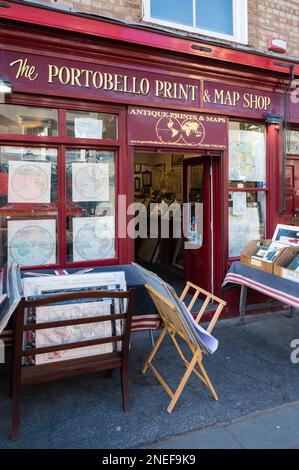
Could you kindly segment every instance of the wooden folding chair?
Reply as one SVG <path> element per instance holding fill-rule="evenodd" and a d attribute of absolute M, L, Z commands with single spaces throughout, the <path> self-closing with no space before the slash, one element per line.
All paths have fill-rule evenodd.
<path fill-rule="evenodd" d="M 191 339 L 182 321 L 176 305 L 171 302 L 148 284 L 145 285 L 152 298 L 162 319 L 164 326 L 161 333 L 142 370 L 143 375 L 150 369 L 172 399 L 167 409 L 170 414 L 172 412 L 192 372 L 209 388 L 215 400 L 219 400 L 217 394 L 202 363 L 203 357 L 203 352 Z M 187 370 L 184 374 L 175 392 L 172 391 L 154 365 L 153 361 L 163 341 L 168 333 L 177 351 Z M 189 282 L 188 282 L 179 299 L 183 302 L 190 293 L 190 292 L 195 291 L 188 306 L 189 312 L 193 308 L 200 296 L 204 296 L 205 298 L 196 319 L 196 323 L 200 321 L 206 312 L 208 305 L 212 302 L 218 305 L 207 329 L 208 334 L 212 332 L 226 303 L 210 293 Z M 192 354 L 192 358 L 190 362 L 186 359 L 176 337 L 180 337 L 188 346 Z M 199 370 L 195 369 L 197 365 Z"/>
<path fill-rule="evenodd" d="M 131 289 L 127 292 L 105 291 L 87 291 L 46 296 L 32 300 L 22 299 L 15 314 L 14 343 L 11 389 L 12 406 L 11 427 L 11 437 L 14 441 L 19 435 L 20 409 L 21 389 L 22 385 L 44 382 L 77 375 L 107 370 L 106 377 L 109 377 L 109 372 L 116 368 L 120 369 L 122 390 L 123 406 L 124 411 L 128 411 L 129 407 L 128 384 L 128 362 L 132 315 L 135 297 L 135 289 Z M 25 320 L 25 313 L 27 309 L 67 302 L 81 301 L 85 299 L 89 300 L 112 299 L 127 299 L 127 307 L 126 312 L 116 313 L 105 315 L 40 323 L 28 324 Z M 96 339 L 90 339 L 83 341 L 26 349 L 23 343 L 24 333 L 68 326 L 119 321 L 125 322 L 123 332 L 112 332 L 112 336 Z M 46 364 L 28 366 L 24 365 L 23 358 L 51 352 L 62 351 L 100 345 L 110 344 L 121 344 L 121 349 L 107 354 L 101 354 L 93 356 L 85 356 Z"/>

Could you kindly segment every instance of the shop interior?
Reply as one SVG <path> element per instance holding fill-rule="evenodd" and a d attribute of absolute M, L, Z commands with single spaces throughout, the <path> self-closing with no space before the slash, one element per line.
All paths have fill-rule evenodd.
<path fill-rule="evenodd" d="M 186 175 L 184 177 L 184 161 L 198 157 L 198 154 L 173 154 L 158 152 L 135 151 L 134 162 L 134 186 L 135 202 L 144 204 L 146 208 L 147 228 L 148 238 L 138 237 L 135 242 L 135 260 L 144 267 L 153 271 L 159 275 L 173 286 L 177 292 L 181 292 L 186 280 L 184 269 L 184 243 L 182 202 L 202 202 L 203 172 L 201 166 L 193 167 L 188 167 Z M 163 222 L 161 220 L 162 212 L 158 210 L 158 219 L 159 223 L 158 236 L 154 238 L 149 236 L 152 229 L 149 222 L 154 205 L 164 203 L 170 205 L 176 202 L 180 208 L 182 237 L 177 238 L 173 221 L 173 212 L 169 212 L 169 238 L 161 238 L 161 230 Z M 191 225 L 195 217 L 191 208 L 189 226 L 190 231 L 195 228 Z M 189 178 L 189 170 L 193 169 Z M 188 185 L 186 189 L 183 184 Z"/>

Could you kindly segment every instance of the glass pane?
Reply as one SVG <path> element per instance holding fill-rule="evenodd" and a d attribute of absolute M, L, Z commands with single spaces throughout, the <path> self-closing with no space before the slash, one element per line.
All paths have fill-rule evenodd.
<path fill-rule="evenodd" d="M 182 1 L 178 0 L 151 0 L 151 17 L 157 19 L 175 23 L 189 26 L 193 26 L 193 0 L 186 0 Z"/>
<path fill-rule="evenodd" d="M 266 139 L 265 126 L 260 124 L 250 123 L 230 122 L 229 143 L 229 183 L 231 187 L 235 187 L 244 188 L 248 187 L 253 188 L 266 188 Z"/>
<path fill-rule="evenodd" d="M 265 236 L 266 204 L 266 194 L 263 192 L 248 192 L 229 192 L 229 258 L 239 257 L 241 253 L 248 243 L 253 240 L 258 240 Z"/>
<path fill-rule="evenodd" d="M 199 164 L 197 165 L 193 165 L 188 167 L 188 184 L 189 202 L 195 202 L 202 203 L 203 201 L 203 197 L 202 190 L 203 186 L 204 166 L 203 164 Z"/>
<path fill-rule="evenodd" d="M 57 153 L 57 148 L 35 148 L 7 146 L 0 146 L 0 266 L 9 261 L 15 261 L 22 266 L 50 265 L 57 263 Z"/>
<path fill-rule="evenodd" d="M 196 0 L 196 26 L 199 28 L 220 33 L 229 35 L 233 35 L 233 9 L 232 0 Z"/>
<path fill-rule="evenodd" d="M 58 122 L 58 114 L 56 109 L 32 107 L 15 105 L 0 104 L 0 134 L 15 134 L 41 136 L 57 136 Z"/>
<path fill-rule="evenodd" d="M 75 111 L 67 111 L 67 136 L 70 137 L 92 139 L 105 139 L 110 140 L 118 138 L 118 119 L 117 115 L 104 113 L 99 113 Z"/>
<path fill-rule="evenodd" d="M 298 155 L 299 153 L 299 131 L 289 131 L 288 135 L 287 146 L 287 152 L 290 154 L 294 154 Z"/>
<path fill-rule="evenodd" d="M 115 258 L 115 157 L 114 152 L 82 149 L 67 149 L 66 155 L 67 173 L 67 260 L 75 262 L 111 258 Z"/>
<path fill-rule="evenodd" d="M 197 164 L 188 166 L 188 191 L 189 213 L 189 231 L 188 233 L 189 241 L 196 242 L 198 243 L 203 241 L 203 227 L 197 224 L 197 219 L 196 208 L 195 204 L 198 203 L 204 204 L 203 186 L 204 176 L 204 164 Z"/>

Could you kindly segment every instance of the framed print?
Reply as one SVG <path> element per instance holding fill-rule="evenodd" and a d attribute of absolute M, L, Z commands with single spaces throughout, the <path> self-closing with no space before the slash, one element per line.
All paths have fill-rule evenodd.
<path fill-rule="evenodd" d="M 183 166 L 184 156 L 185 155 L 172 155 L 172 167 L 179 166 Z"/>
<path fill-rule="evenodd" d="M 84 202 L 105 201 L 109 201 L 109 165 L 105 163 L 72 163 L 72 198 L 73 202 Z"/>
<path fill-rule="evenodd" d="M 51 203 L 51 163 L 45 162 L 17 161 L 11 160 L 8 165 L 8 203 Z"/>
<path fill-rule="evenodd" d="M 278 242 L 272 242 L 269 247 L 263 259 L 265 261 L 271 263 L 273 263 L 277 258 L 280 254 L 282 249 L 286 248 L 288 246 Z"/>
<path fill-rule="evenodd" d="M 141 181 L 139 177 L 135 177 L 134 179 L 135 187 L 135 192 L 138 193 L 140 192 L 141 188 Z"/>
<path fill-rule="evenodd" d="M 192 166 L 191 169 L 191 189 L 200 189 L 202 188 L 203 178 L 203 173 L 204 167 L 201 163 L 201 165 Z"/>
<path fill-rule="evenodd" d="M 21 266 L 29 266 L 55 264 L 56 262 L 56 219 L 32 220 L 26 220 L 8 221 L 7 225 L 8 237 L 8 262 L 14 261 Z"/>
<path fill-rule="evenodd" d="M 152 186 L 153 190 L 158 190 L 159 192 L 162 188 L 164 184 L 165 174 L 165 164 L 161 164 L 163 165 L 156 165 L 152 167 Z"/>
<path fill-rule="evenodd" d="M 276 241 L 289 246 L 299 246 L 299 228 L 296 226 L 281 225 L 279 224 L 276 228 L 273 238 L 273 241 Z"/>
<path fill-rule="evenodd" d="M 176 194 L 181 193 L 182 189 L 182 169 L 180 168 L 176 168 L 166 174 L 166 188 L 167 192 Z"/>
<path fill-rule="evenodd" d="M 68 276 L 51 275 L 43 277 L 24 277 L 22 281 L 25 297 L 29 296 L 59 293 L 64 293 L 91 289 L 96 290 L 100 288 L 103 290 L 126 290 L 126 281 L 124 271 L 118 271 L 116 272 L 104 272 L 66 275 Z"/>
<path fill-rule="evenodd" d="M 134 167 L 134 173 L 136 174 L 140 174 L 142 169 L 142 168 L 141 164 L 135 164 Z"/>
<path fill-rule="evenodd" d="M 299 272 L 299 254 L 297 254 L 293 259 L 291 262 L 287 267 L 287 269 L 292 270 L 296 272 Z"/>
<path fill-rule="evenodd" d="M 146 171 L 142 173 L 142 186 L 145 187 L 150 187 L 152 184 L 152 178 L 151 171 Z"/>
<path fill-rule="evenodd" d="M 91 290 L 106 291 L 127 291 L 125 274 L 122 270 L 117 272 L 96 272 L 81 274 L 73 274 L 65 276 L 53 275 L 42 277 L 24 277 L 23 282 L 24 296 L 49 295 Z M 51 322 L 84 318 L 92 316 L 110 315 L 110 313 L 121 313 L 126 307 L 126 300 L 120 299 L 100 299 L 89 301 L 72 301 L 65 303 L 39 307 L 32 310 L 27 319 L 31 324 L 36 323 Z M 122 334 L 123 325 L 121 320 L 96 324 L 91 325 L 79 324 L 76 328 L 70 327 L 49 328 L 45 330 L 36 330 L 35 336 L 27 334 L 27 343 L 40 347 L 48 345 L 65 344 L 69 342 L 109 336 L 114 332 L 117 336 Z M 63 351 L 35 356 L 35 364 L 40 364 L 69 359 L 88 355 L 101 354 L 112 352 L 110 343 L 107 350 L 107 346 L 99 345 L 67 351 Z M 117 351 L 121 345 L 117 343 Z"/>
<path fill-rule="evenodd" d="M 115 221 L 114 217 L 108 216 L 103 217 L 81 217 L 73 218 L 73 260 L 76 261 L 93 260 L 109 258 L 115 258 Z"/>

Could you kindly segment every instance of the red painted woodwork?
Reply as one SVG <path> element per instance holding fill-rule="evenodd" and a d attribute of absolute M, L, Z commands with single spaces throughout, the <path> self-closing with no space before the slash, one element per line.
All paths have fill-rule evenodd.
<path fill-rule="evenodd" d="M 203 204 L 203 244 L 201 248 L 198 249 L 184 250 L 184 273 L 186 282 L 190 281 L 197 285 L 198 285 L 210 292 L 212 291 L 212 284 L 211 279 L 213 267 L 212 266 L 213 259 L 212 255 L 213 251 L 213 242 L 211 236 L 211 203 L 212 199 L 211 194 L 210 167 L 211 169 L 211 157 L 203 157 L 184 160 L 183 172 L 184 190 L 184 203 L 189 203 L 189 191 L 191 188 L 189 182 L 188 173 L 192 168 L 203 164 L 203 186 L 201 190 L 200 198 L 199 202 Z"/>
<path fill-rule="evenodd" d="M 198 41 L 193 41 L 177 36 L 161 32 L 156 32 L 150 31 L 144 27 L 129 26 L 87 18 L 83 15 L 57 11 L 45 7 L 37 6 L 32 6 L 4 1 L 10 8 L 0 8 L 0 18 L 5 18 L 10 20 L 79 33 L 96 37 L 108 38 L 114 40 L 126 42 L 132 44 L 187 54 L 198 58 L 202 57 L 245 66 L 252 67 L 288 75 L 291 71 L 274 64 L 278 59 L 261 54 L 253 53 L 217 45 L 209 45 L 211 52 L 201 50 L 192 48 L 193 45 L 207 47 L 207 43 Z M 295 74 L 299 76 L 299 65 L 295 64 Z M 282 63 L 292 65 L 292 63 L 283 59 L 278 60 Z"/>
<path fill-rule="evenodd" d="M 105 265 L 126 264 L 132 260 L 128 253 L 128 239 L 116 239 L 116 257 L 112 259 L 97 260 L 82 262 L 67 262 L 66 257 L 66 218 L 67 212 L 65 178 L 65 152 L 66 148 L 83 148 L 105 150 L 115 152 L 116 175 L 116 196 L 119 194 L 126 194 L 128 178 L 126 160 L 126 134 L 123 136 L 125 129 L 125 113 L 123 109 L 119 107 L 104 107 L 96 103 L 90 103 L 86 102 L 82 103 L 64 100 L 60 102 L 59 117 L 62 118 L 59 122 L 59 136 L 55 137 L 43 137 L 27 135 L 0 135 L 0 145 L 23 146 L 54 147 L 58 149 L 58 200 L 55 206 L 58 210 L 57 227 L 58 242 L 57 245 L 57 264 L 49 266 L 52 268 L 65 267 Z M 74 109 L 74 107 L 85 111 L 110 112 L 117 114 L 119 118 L 119 139 L 115 141 L 98 141 L 91 139 L 82 139 L 69 138 L 65 136 L 66 109 Z M 30 97 L 26 100 L 24 95 L 22 98 L 22 104 L 31 104 Z M 44 106 L 56 107 L 53 102 L 40 103 Z M 9 100 L 13 103 L 18 104 L 18 97 L 13 97 Z M 4 215 L 6 211 L 6 207 L 1 207 L 1 211 Z M 25 269 L 37 269 L 37 266 L 30 266 Z M 10 203 L 7 211 L 11 212 L 13 209 Z M 38 204 L 31 207 L 38 209 Z M 116 231 L 118 222 L 116 219 Z M 121 153 L 122 158 L 118 158 Z M 116 212 L 117 210 L 117 200 L 116 202 Z"/>
<path fill-rule="evenodd" d="M 240 102 L 246 92 L 271 97 L 273 105 L 268 111 L 281 113 L 280 101 L 289 69 L 274 65 L 275 58 L 213 45 L 211 54 L 192 49 L 193 41 L 139 28 L 126 26 L 42 8 L 8 2 L 9 9 L 0 8 L 0 49 L 25 55 L 29 58 L 46 56 L 48 60 L 70 61 L 88 66 L 93 63 L 95 67 L 118 67 L 136 72 L 165 78 L 195 81 L 201 85 L 200 102 L 192 107 L 168 100 L 167 106 L 162 100 L 151 104 L 148 97 L 141 96 L 133 103 L 129 96 L 125 103 L 145 107 L 150 105 L 179 112 L 202 113 L 207 111 L 219 116 L 247 122 L 265 122 L 265 109 L 252 110 L 242 107 Z M 77 88 L 67 97 L 64 88 L 46 89 L 39 86 L 28 88 L 16 84 L 13 96 L 7 97 L 5 102 L 59 108 L 59 137 L 42 137 L 14 135 L 0 135 L 0 144 L 57 147 L 59 151 L 59 203 L 60 214 L 58 224 L 60 244 L 59 254 L 60 262 L 56 267 L 66 266 L 65 193 L 64 155 L 66 147 L 97 148 L 116 152 L 117 176 L 116 194 L 126 194 L 128 204 L 134 201 L 134 147 L 128 144 L 128 136 L 132 129 L 125 104 L 111 104 L 112 100 L 118 100 L 116 95 L 93 95 L 87 90 L 79 96 Z M 228 265 L 228 155 L 227 134 L 222 138 L 224 147 L 221 156 L 212 158 L 213 176 L 213 190 L 212 211 L 214 219 L 214 274 L 215 294 L 220 291 L 221 283 Z M 79 140 L 67 137 L 65 131 L 65 109 L 114 113 L 119 115 L 119 137 L 114 141 Z M 285 221 L 279 214 L 282 166 L 282 130 L 271 124 L 267 129 L 267 237 L 272 236 L 276 223 Z M 216 104 L 208 108 L 203 101 L 204 83 L 231 91 L 240 91 L 240 101 L 236 106 Z M 120 238 L 118 242 L 116 259 L 79 263 L 84 266 L 96 265 L 125 264 L 134 259 L 134 241 L 128 238 Z M 238 290 L 228 295 L 230 309 L 238 304 Z M 166 151 L 173 153 L 187 153 L 193 150 L 173 145 Z M 133 129 L 136 141 L 141 130 L 141 126 Z M 164 149 L 162 144 L 153 146 L 153 150 Z M 299 65 L 295 65 L 295 72 L 299 75 Z M 210 150 L 209 155 L 214 156 L 215 152 Z M 218 143 L 219 134 L 214 135 Z M 68 266 L 77 265 L 71 262 Z"/>
<path fill-rule="evenodd" d="M 288 158 L 286 166 L 286 211 L 284 217 L 285 223 L 289 224 L 293 224 L 299 225 L 299 157 L 297 158 Z"/>

